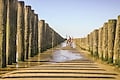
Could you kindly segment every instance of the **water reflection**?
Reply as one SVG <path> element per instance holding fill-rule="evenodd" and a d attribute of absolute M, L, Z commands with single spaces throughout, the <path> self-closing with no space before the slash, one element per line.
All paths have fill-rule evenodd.
<path fill-rule="evenodd" d="M 66 40 L 65 42 L 61 43 L 60 46 L 61 48 L 65 47 L 70 45 L 69 44 L 68 45 Z M 74 42 L 73 41 L 71 46 L 72 48 L 76 48 L 76 46 Z"/>
<path fill-rule="evenodd" d="M 71 50 L 77 47 L 76 46 L 74 42 L 73 42 L 71 46 L 65 43 L 68 43 L 66 41 L 62 43 L 61 43 L 59 47 L 59 49 L 58 49 L 55 51 L 54 51 L 50 60 L 52 62 L 63 62 L 71 60 L 81 59 L 83 57 L 81 55 L 77 53 L 73 53 L 74 50 Z M 70 48 L 72 49 L 67 49 L 67 47 Z"/>
<path fill-rule="evenodd" d="M 72 48 L 76 48 L 76 46 L 74 42 L 72 44 Z"/>
<path fill-rule="evenodd" d="M 80 59 L 82 58 L 80 54 L 74 53 L 70 52 L 72 51 L 66 50 L 58 50 L 54 52 L 50 61 L 55 62 L 62 62 L 71 60 Z"/>
<path fill-rule="evenodd" d="M 61 42 L 60 47 L 64 48 L 62 47 L 66 47 L 67 43 L 66 45 L 67 42 L 66 41 L 62 43 Z"/>

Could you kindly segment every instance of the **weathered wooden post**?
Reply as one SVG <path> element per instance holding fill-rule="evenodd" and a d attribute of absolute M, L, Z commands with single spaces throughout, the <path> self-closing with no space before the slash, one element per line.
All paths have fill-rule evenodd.
<path fill-rule="evenodd" d="M 51 29 L 49 25 L 50 24 L 47 24 L 47 28 L 46 33 L 50 33 L 46 35 L 48 36 L 46 38 L 47 42 L 47 47 L 48 49 L 51 48 L 52 40 L 52 34 Z"/>
<path fill-rule="evenodd" d="M 87 51 L 90 51 L 90 35 L 88 33 L 86 41 L 86 45 Z"/>
<path fill-rule="evenodd" d="M 92 56 L 93 54 L 93 34 L 92 36 L 93 32 L 91 32 L 90 35 L 90 52 Z"/>
<path fill-rule="evenodd" d="M 84 38 L 81 38 L 81 48 L 84 49 L 84 42 L 83 44 Z"/>
<path fill-rule="evenodd" d="M 32 49 L 31 51 L 32 47 L 32 10 L 30 10 L 30 24 L 29 37 L 29 47 L 28 54 L 28 58 L 31 57 Z"/>
<path fill-rule="evenodd" d="M 13 39 L 12 37 L 13 40 L 13 44 L 12 42 L 13 46 L 13 50 L 12 48 L 13 52 L 13 63 L 16 63 L 16 57 L 17 47 L 16 43 L 17 29 L 17 18 L 18 4 L 18 0 L 13 0 L 13 15 L 12 13 L 13 18 L 12 16 L 13 22 L 13 26 L 15 27 L 12 27 L 13 32 L 12 30 L 13 34 Z"/>
<path fill-rule="evenodd" d="M 98 38 L 99 36 L 98 41 L 98 50 L 99 58 L 102 59 L 103 53 L 102 47 L 103 39 L 102 40 L 103 36 L 103 27 L 102 27 L 99 29 L 98 36 L 99 34 Z"/>
<path fill-rule="evenodd" d="M 7 17 L 6 19 L 7 13 L 7 0 L 0 0 L 0 68 L 6 67 L 6 21 Z"/>
<path fill-rule="evenodd" d="M 6 55 L 7 59 L 6 57 L 7 63 L 7 64 L 11 65 L 13 62 L 16 63 L 16 38 L 17 24 L 17 0 L 8 0 L 7 13 L 7 18 L 6 33 Z"/>
<path fill-rule="evenodd" d="M 81 41 L 81 49 L 83 49 L 83 39 L 82 37 L 80 43 Z"/>
<path fill-rule="evenodd" d="M 46 46 L 47 49 L 49 48 L 49 40 L 48 40 L 50 36 L 50 35 L 49 35 L 50 33 L 49 33 L 49 24 L 47 24 L 47 26 L 46 26 L 46 33 L 49 33 L 49 34 L 46 34 L 46 43 L 47 43 L 47 46 Z"/>
<path fill-rule="evenodd" d="M 53 28 L 49 27 L 49 48 L 53 47 L 52 46 L 52 29 Z"/>
<path fill-rule="evenodd" d="M 23 1 L 19 1 L 18 4 L 18 9 L 17 22 L 17 48 L 18 60 L 23 61 L 24 61 L 25 54 L 24 53 L 24 2 Z"/>
<path fill-rule="evenodd" d="M 38 25 L 39 19 L 38 18 L 38 14 L 34 15 L 36 16 L 36 52 L 38 55 Z"/>
<path fill-rule="evenodd" d="M 104 23 L 103 28 L 103 36 L 102 41 L 103 41 L 102 45 L 103 55 L 100 56 L 102 56 L 102 60 L 105 60 L 105 62 L 108 58 L 108 23 L 106 23 L 108 22 Z"/>
<path fill-rule="evenodd" d="M 46 40 L 48 36 L 46 35 L 48 35 L 47 32 L 48 23 L 45 23 L 44 36 L 44 50 L 47 50 L 47 40 Z"/>
<path fill-rule="evenodd" d="M 24 36 L 24 41 L 25 47 L 24 45 L 25 49 L 25 59 L 28 59 L 28 55 L 29 47 L 29 41 L 30 27 L 30 14 L 31 6 L 26 6 L 25 9 L 25 14 L 24 12 L 25 18 L 24 17 L 25 21 L 25 29 L 24 27 L 25 31 L 24 29 L 24 34 L 25 38 Z"/>
<path fill-rule="evenodd" d="M 82 46 L 82 42 L 81 38 L 79 40 L 80 44 L 79 45 L 81 49 Z"/>
<path fill-rule="evenodd" d="M 55 33 L 53 29 L 52 30 L 52 49 L 54 46 L 54 37 Z"/>
<path fill-rule="evenodd" d="M 118 64 L 119 68 L 120 66 L 120 14 L 118 17 L 116 29 L 115 39 L 114 48 L 114 55 L 113 60 L 114 64 Z"/>
<path fill-rule="evenodd" d="M 35 16 L 34 18 L 35 14 L 33 9 L 32 11 L 31 16 L 32 22 L 31 20 L 32 26 L 32 41 L 31 52 L 31 56 L 32 58 L 35 54 L 35 48 L 34 50 L 35 46 L 35 42 L 34 44 L 35 40 L 34 30 L 35 24 L 34 26 L 35 22 Z"/>
<path fill-rule="evenodd" d="M 81 49 L 81 38 L 79 38 L 79 46 Z"/>
<path fill-rule="evenodd" d="M 76 47 L 77 45 L 80 49 L 80 38 L 77 38 L 76 41 Z"/>
<path fill-rule="evenodd" d="M 38 14 L 34 14 L 34 51 L 35 55 L 38 54 Z"/>
<path fill-rule="evenodd" d="M 108 61 L 109 63 L 113 63 L 113 59 L 114 51 L 114 44 L 115 38 L 116 26 L 116 22 L 118 22 L 114 19 L 112 19 L 108 21 Z"/>
<path fill-rule="evenodd" d="M 34 33 L 33 35 L 34 27 L 34 10 L 31 10 L 30 13 L 30 29 L 29 42 L 29 50 L 28 54 L 29 52 L 29 57 L 33 57 L 34 55 L 34 49 L 33 51 L 34 45 L 33 47 L 34 42 L 33 44 L 34 38 Z"/>
<path fill-rule="evenodd" d="M 35 32 L 36 34 L 35 29 L 36 25 L 34 24 L 36 23 L 34 10 L 31 11 L 33 12 L 32 15 L 33 19 L 32 26 L 33 24 L 32 29 L 32 58 L 35 54 L 35 49 L 36 51 L 35 47 L 36 43 L 35 42 Z"/>
<path fill-rule="evenodd" d="M 44 50 L 44 34 L 45 22 L 44 20 L 40 20 L 39 22 L 38 31 L 38 36 L 39 34 L 38 39 L 38 46 L 39 52 L 43 52 Z"/>
<path fill-rule="evenodd" d="M 53 41 L 54 45 L 52 46 L 56 46 L 56 32 L 54 30 L 54 40 Z"/>
<path fill-rule="evenodd" d="M 86 43 L 85 45 L 86 39 L 84 36 L 82 39 L 82 44 L 83 42 L 82 46 L 85 51 Z"/>
<path fill-rule="evenodd" d="M 96 28 L 93 32 L 93 55 L 94 57 L 98 57 L 98 30 Z"/>

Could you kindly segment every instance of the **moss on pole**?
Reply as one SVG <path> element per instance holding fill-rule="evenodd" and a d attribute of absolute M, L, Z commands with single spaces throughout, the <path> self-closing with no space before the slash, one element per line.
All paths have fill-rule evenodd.
<path fill-rule="evenodd" d="M 113 63 L 119 65 L 120 68 L 120 15 L 119 15 L 117 20 L 116 31 L 115 37 L 114 48 L 114 52 Z"/>
<path fill-rule="evenodd" d="M 109 63 L 113 63 L 113 59 L 114 51 L 114 44 L 115 38 L 116 26 L 116 22 L 118 22 L 114 19 L 110 19 L 109 21 L 108 19 L 108 61 Z"/>
<path fill-rule="evenodd" d="M 30 27 L 30 14 L 31 6 L 25 6 L 24 12 L 25 10 L 24 14 L 25 18 L 24 19 L 25 23 L 23 24 L 25 24 L 24 33 L 24 45 L 25 49 L 24 47 L 25 51 L 25 59 L 28 59 L 29 55 L 28 56 L 29 48 L 29 41 Z"/>
<path fill-rule="evenodd" d="M 7 0 L 0 0 L 0 68 L 6 67 L 6 21 L 7 17 L 6 19 L 7 13 Z"/>
<path fill-rule="evenodd" d="M 93 32 L 93 56 L 98 57 L 98 30 L 96 28 Z"/>
<path fill-rule="evenodd" d="M 16 63 L 16 39 L 17 25 L 17 0 L 8 0 L 8 1 L 7 5 L 8 3 L 7 8 L 7 17 L 6 32 L 6 55 L 7 59 L 6 57 L 7 62 L 6 60 L 7 64 L 11 65 L 12 63 Z"/>
<path fill-rule="evenodd" d="M 108 22 L 104 23 L 103 28 L 103 37 L 102 41 L 103 39 L 103 45 L 102 43 L 103 48 L 102 46 L 103 54 L 102 59 L 106 61 L 108 58 L 108 23 L 106 23 Z"/>

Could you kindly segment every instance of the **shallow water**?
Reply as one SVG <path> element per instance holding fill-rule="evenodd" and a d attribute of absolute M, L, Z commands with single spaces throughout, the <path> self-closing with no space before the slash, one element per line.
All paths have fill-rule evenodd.
<path fill-rule="evenodd" d="M 66 41 L 60 44 L 61 49 L 62 48 L 68 46 L 69 44 L 68 45 Z M 74 42 L 73 42 L 71 47 L 74 48 L 76 48 L 76 46 Z"/>
<path fill-rule="evenodd" d="M 70 52 L 72 51 L 66 50 L 58 50 L 53 53 L 51 61 L 54 62 L 62 62 L 72 60 L 81 59 L 82 58 L 80 54 L 74 53 Z"/>
<path fill-rule="evenodd" d="M 83 57 L 81 55 L 77 53 L 73 53 L 73 50 L 69 50 L 65 49 L 66 50 L 62 49 L 60 49 L 65 47 L 69 45 L 68 44 L 67 45 L 65 41 L 64 43 L 61 43 L 60 48 L 54 52 L 53 53 L 52 57 L 50 61 L 53 62 L 63 62 L 71 60 L 81 59 Z M 73 42 L 71 47 L 74 48 L 76 47 L 74 43 Z"/>

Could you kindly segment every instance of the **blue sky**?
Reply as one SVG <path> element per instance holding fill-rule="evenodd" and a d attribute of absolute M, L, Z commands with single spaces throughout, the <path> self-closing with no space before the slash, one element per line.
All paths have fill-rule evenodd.
<path fill-rule="evenodd" d="M 30 5 L 32 6 L 32 10 L 33 8 L 38 15 L 39 13 L 39 19 L 43 19 L 55 30 L 64 37 L 67 35 L 69 35 L 75 37 L 83 37 L 87 35 L 89 33 L 95 29 L 102 27 L 103 23 L 108 21 L 108 19 L 117 19 L 117 16 L 120 15 L 120 0 L 19 0 L 21 1 L 25 1 L 25 5 Z"/>

